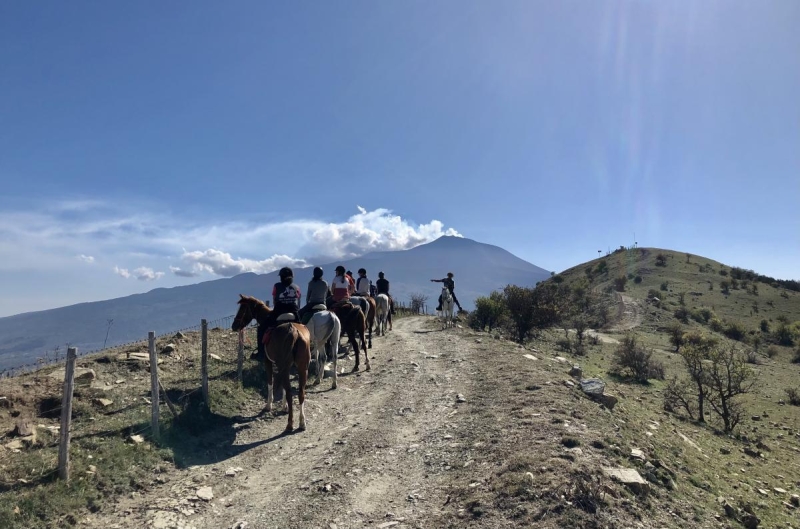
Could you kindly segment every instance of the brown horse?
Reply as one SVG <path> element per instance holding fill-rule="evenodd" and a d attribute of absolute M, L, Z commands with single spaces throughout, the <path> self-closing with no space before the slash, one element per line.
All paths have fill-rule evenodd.
<path fill-rule="evenodd" d="M 293 429 L 293 409 L 289 374 L 292 364 L 296 366 L 298 374 L 299 388 L 298 397 L 300 409 L 299 430 L 305 430 L 306 426 L 304 411 L 305 392 L 309 365 L 311 357 L 310 348 L 310 333 L 304 325 L 297 323 L 284 323 L 278 325 L 271 330 L 269 342 L 266 348 L 267 391 L 268 397 L 266 409 L 271 412 L 273 400 L 272 386 L 273 382 L 273 362 L 277 367 L 285 395 L 288 411 L 288 424 L 285 431 L 290 433 Z M 253 297 L 240 295 L 239 308 L 232 324 L 232 330 L 238 331 L 244 328 L 255 318 L 262 325 L 269 321 L 272 310 L 261 301 Z"/>
<path fill-rule="evenodd" d="M 340 321 L 342 330 L 347 334 L 349 343 L 355 355 L 355 365 L 352 371 L 358 371 L 360 364 L 360 353 L 358 344 L 356 338 L 360 338 L 360 345 L 363 350 L 365 359 L 366 371 L 371 369 L 367 352 L 367 347 L 365 338 L 366 328 L 366 321 L 365 316 L 360 307 L 347 302 L 339 302 L 331 305 L 330 310 L 336 314 Z"/>

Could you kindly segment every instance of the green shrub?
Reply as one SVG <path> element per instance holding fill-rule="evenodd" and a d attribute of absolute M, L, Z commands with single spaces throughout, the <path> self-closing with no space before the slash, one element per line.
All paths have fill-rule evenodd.
<path fill-rule="evenodd" d="M 664 366 L 652 360 L 652 351 L 641 345 L 637 341 L 635 335 L 627 335 L 617 347 L 614 353 L 612 371 L 621 375 L 630 377 L 639 382 L 646 382 L 650 378 L 658 378 L 663 379 L 665 375 Z"/>
<path fill-rule="evenodd" d="M 634 277 L 634 283 L 636 284 L 640 284 L 642 281 L 643 280 L 641 276 L 639 275 L 638 275 Z"/>
<path fill-rule="evenodd" d="M 659 253 L 656 258 L 655 263 L 656 266 L 665 267 L 667 266 L 667 257 L 664 253 Z"/>
<path fill-rule="evenodd" d="M 659 293 L 658 291 L 654 289 L 650 289 L 648 292 L 648 298 L 653 299 L 653 298 L 657 298 L 659 297 Z"/>
<path fill-rule="evenodd" d="M 685 324 L 689 323 L 689 310 L 682 306 L 675 310 L 674 315 L 676 319 Z"/>
<path fill-rule="evenodd" d="M 766 319 L 762 319 L 760 323 L 760 330 L 763 332 L 769 332 L 769 323 Z"/>
<path fill-rule="evenodd" d="M 625 290 L 625 286 L 627 282 L 627 278 L 623 275 L 621 275 L 614 280 L 614 286 L 616 290 L 620 292 L 624 292 Z"/>
<path fill-rule="evenodd" d="M 746 332 L 744 328 L 740 323 L 736 322 L 732 322 L 725 326 L 723 333 L 729 338 L 737 341 L 741 341 L 745 336 Z"/>
<path fill-rule="evenodd" d="M 709 322 L 709 326 L 712 331 L 716 332 L 720 332 L 723 330 L 724 326 L 723 322 L 714 316 Z"/>
<path fill-rule="evenodd" d="M 773 358 L 778 355 L 779 352 L 779 348 L 773 345 L 772 345 L 767 348 L 767 349 L 766 353 L 768 357 L 769 358 Z"/>
<path fill-rule="evenodd" d="M 728 271 L 724 269 L 720 269 L 719 272 L 720 275 L 723 276 L 728 276 Z"/>
<path fill-rule="evenodd" d="M 786 388 L 785 391 L 787 395 L 787 398 L 790 404 L 796 406 L 800 406 L 800 391 L 795 388 Z"/>
<path fill-rule="evenodd" d="M 795 351 L 794 355 L 792 359 L 792 363 L 800 363 L 800 347 L 798 347 Z"/>
<path fill-rule="evenodd" d="M 691 318 L 699 323 L 706 324 L 714 317 L 714 313 L 710 309 L 706 308 L 700 308 L 696 309 L 693 309 L 690 313 Z"/>
<path fill-rule="evenodd" d="M 660 284 L 660 290 L 663 291 L 668 291 L 669 287 L 669 285 L 668 281 L 665 281 Z"/>

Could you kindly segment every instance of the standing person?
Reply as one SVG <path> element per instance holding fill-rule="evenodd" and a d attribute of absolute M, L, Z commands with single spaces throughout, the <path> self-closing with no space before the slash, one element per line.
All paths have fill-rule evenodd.
<path fill-rule="evenodd" d="M 327 282 L 322 278 L 324 273 L 323 269 L 320 267 L 315 267 L 313 271 L 313 277 L 308 286 L 306 297 L 306 303 L 299 311 L 299 315 L 301 319 L 316 305 L 325 305 L 329 287 Z"/>
<path fill-rule="evenodd" d="M 348 300 L 350 297 L 351 289 L 352 287 L 345 274 L 345 268 L 340 265 L 335 268 L 336 275 L 332 281 L 331 286 L 330 284 L 331 294 L 335 303 L 343 300 Z"/>
<path fill-rule="evenodd" d="M 438 282 L 443 283 L 447 287 L 451 294 L 455 303 L 458 307 L 459 311 L 463 310 L 454 292 L 454 281 L 453 279 L 454 275 L 452 272 L 448 272 L 446 278 L 442 279 L 431 279 L 431 282 Z M 438 305 L 436 309 L 437 311 L 442 310 L 442 299 L 440 294 L 438 301 Z"/>
<path fill-rule="evenodd" d="M 370 296 L 370 281 L 367 277 L 367 273 L 364 268 L 360 268 L 358 271 L 359 278 L 356 281 L 356 291 L 357 295 L 366 297 Z"/>

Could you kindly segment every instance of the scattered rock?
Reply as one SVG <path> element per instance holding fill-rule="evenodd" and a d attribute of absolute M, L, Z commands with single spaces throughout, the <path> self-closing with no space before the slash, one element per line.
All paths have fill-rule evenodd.
<path fill-rule="evenodd" d="M 760 494 L 764 496 L 769 496 L 769 492 L 764 489 L 758 488 L 757 491 Z"/>
<path fill-rule="evenodd" d="M 755 416 L 752 416 L 752 420 L 755 421 L 759 421 L 761 420 L 761 416 L 757 415 L 753 415 Z"/>
<path fill-rule="evenodd" d="M 177 341 L 178 340 L 185 339 L 185 335 L 181 332 L 179 331 L 174 335 L 173 339 Z"/>
<path fill-rule="evenodd" d="M 598 397 L 604 394 L 605 384 L 601 379 L 595 378 L 589 379 L 582 379 L 580 382 L 581 390 L 588 395 L 594 397 Z"/>
<path fill-rule="evenodd" d="M 642 461 L 646 461 L 646 457 L 644 453 L 641 449 L 633 448 L 631 451 L 630 456 L 635 459 L 638 459 Z"/>
<path fill-rule="evenodd" d="M 466 399 L 463 394 L 457 394 L 456 398 L 456 402 L 459 403 L 465 403 L 466 401 Z"/>
<path fill-rule="evenodd" d="M 598 399 L 601 404 L 608 409 L 612 410 L 618 402 L 618 398 L 616 396 L 609 394 L 603 394 Z"/>
<path fill-rule="evenodd" d="M 787 494 L 787 491 L 784 489 L 779 487 L 775 487 L 774 489 L 773 487 L 773 491 L 779 494 Z"/>
<path fill-rule="evenodd" d="M 0 408 L 8 409 L 13 408 L 13 403 L 6 397 L 0 397 Z"/>
<path fill-rule="evenodd" d="M 161 350 L 160 354 L 167 355 L 169 355 L 176 351 L 176 347 L 174 344 L 170 343 L 166 345 L 165 345 L 163 349 Z"/>
<path fill-rule="evenodd" d="M 22 450 L 24 446 L 22 441 L 19 439 L 15 439 L 5 444 L 5 447 L 10 450 Z"/>
<path fill-rule="evenodd" d="M 531 360 L 538 360 L 538 358 L 530 354 L 524 354 L 523 357 L 528 359 Z"/>
<path fill-rule="evenodd" d="M 220 356 L 212 353 L 211 354 L 210 352 L 209 357 L 215 360 L 220 361 L 222 360 Z"/>
<path fill-rule="evenodd" d="M 756 515 L 752 513 L 747 513 L 742 516 L 741 521 L 745 528 L 750 529 L 757 529 L 760 523 L 760 519 Z"/>
<path fill-rule="evenodd" d="M 94 403 L 101 407 L 106 408 L 112 405 L 113 405 L 113 401 L 109 399 L 101 398 L 97 398 L 93 400 Z"/>
<path fill-rule="evenodd" d="M 138 445 L 144 443 L 144 439 L 143 436 L 136 434 L 138 435 L 131 435 L 128 439 L 128 441 L 136 445 Z"/>
<path fill-rule="evenodd" d="M 800 495 L 796 494 L 792 494 L 791 498 L 790 499 L 791 504 L 795 506 L 796 507 L 800 507 Z"/>
<path fill-rule="evenodd" d="M 567 359 L 563 357 L 558 356 L 553 359 L 556 361 L 562 363 L 567 363 Z"/>
<path fill-rule="evenodd" d="M 569 375 L 575 378 L 580 379 L 582 378 L 582 370 L 580 366 L 576 364 L 572 366 L 571 370 L 569 371 Z"/>
<path fill-rule="evenodd" d="M 575 383 L 569 380 L 565 380 L 564 383 L 567 387 L 571 388 L 575 387 Z"/>
<path fill-rule="evenodd" d="M 73 379 L 76 385 L 90 385 L 92 381 L 94 381 L 96 377 L 95 371 L 91 369 L 75 368 Z M 63 381 L 65 377 L 65 368 L 53 370 L 48 376 L 57 380 Z"/>
<path fill-rule="evenodd" d="M 213 495 L 212 487 L 207 486 L 199 488 L 196 492 L 196 496 L 200 499 L 207 502 L 212 500 L 214 496 Z"/>
<path fill-rule="evenodd" d="M 32 421 L 28 419 L 23 419 L 16 422 L 14 430 L 13 435 L 20 437 L 25 437 L 30 436 L 35 434 L 35 429 L 34 425 Z"/>
<path fill-rule="evenodd" d="M 731 452 L 730 448 L 726 447 L 721 447 L 720 449 L 720 453 L 724 455 L 729 455 Z"/>
<path fill-rule="evenodd" d="M 400 522 L 398 521 L 389 521 L 391 522 L 386 522 L 381 524 L 377 526 L 378 528 L 379 529 L 385 529 L 387 528 L 396 526 L 400 524 Z"/>
<path fill-rule="evenodd" d="M 636 494 L 645 493 L 649 490 L 649 485 L 636 470 L 627 468 L 613 468 L 603 467 L 602 470 L 605 475 L 611 479 L 619 482 L 627 486 Z"/>

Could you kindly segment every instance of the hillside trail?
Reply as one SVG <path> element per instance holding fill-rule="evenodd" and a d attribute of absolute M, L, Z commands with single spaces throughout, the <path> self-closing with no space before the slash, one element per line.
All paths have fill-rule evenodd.
<path fill-rule="evenodd" d="M 618 309 L 617 322 L 611 327 L 610 331 L 624 332 L 638 327 L 642 322 L 644 310 L 639 301 L 634 299 L 629 296 L 617 292 L 615 294 L 618 304 Z"/>
<path fill-rule="evenodd" d="M 340 529 L 352 527 L 430 527 L 429 521 L 447 502 L 449 460 L 463 460 L 452 434 L 471 424 L 465 401 L 477 392 L 475 372 L 481 363 L 477 346 L 460 328 L 441 332 L 433 318 L 413 317 L 398 320 L 386 337 L 376 338 L 369 352 L 373 371 L 339 375 L 339 388 L 331 391 L 329 378 L 308 391 L 306 403 L 307 431 L 284 436 L 285 413 L 232 425 L 236 435 L 196 456 L 200 464 L 164 473 L 131 497 L 127 497 L 84 520 L 82 527 L 127 528 L 309 528 Z M 198 499 L 197 490 L 209 486 L 214 496 L 209 502 Z M 257 400 L 247 412 L 257 416 L 264 402 Z M 349 371 L 353 360 L 338 364 Z"/>

